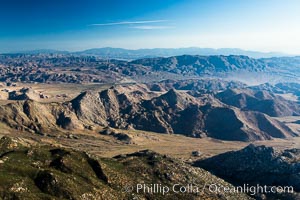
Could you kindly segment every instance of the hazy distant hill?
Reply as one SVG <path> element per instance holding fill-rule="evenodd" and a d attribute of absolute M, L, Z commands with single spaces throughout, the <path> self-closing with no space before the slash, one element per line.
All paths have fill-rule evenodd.
<path fill-rule="evenodd" d="M 205 76 L 211 76 L 225 78 L 236 81 L 240 81 L 249 84 L 271 83 L 288 82 L 300 82 L 299 57 L 291 57 L 255 59 L 247 56 L 239 55 L 232 55 L 228 56 L 218 55 L 207 56 L 195 55 L 186 55 L 166 57 L 144 58 L 133 60 L 126 60 L 108 59 L 100 56 L 84 55 L 71 53 L 67 54 L 57 53 L 48 50 L 47 52 L 52 52 L 47 54 L 40 53 L 30 54 L 10 54 L 0 55 L 0 81 L 24 82 L 28 81 L 41 82 L 58 82 L 79 83 L 98 82 L 96 83 L 114 82 L 117 80 L 131 80 L 145 82 L 157 80 L 158 81 L 168 79 L 182 79 L 197 78 Z M 120 52 L 124 51 L 120 48 Z"/>
<path fill-rule="evenodd" d="M 246 56 L 233 56 L 235 55 L 227 56 L 205 56 L 186 55 L 178 56 L 164 58 L 148 58 L 136 60 L 130 63 L 151 67 L 151 71 L 167 71 L 173 73 L 180 74 L 199 75 L 205 73 L 228 72 L 241 70 L 254 71 L 254 72 L 261 71 L 266 71 L 268 67 L 265 63 L 257 59 L 250 58 Z"/>
<path fill-rule="evenodd" d="M 143 49 L 131 50 L 127 49 L 117 48 L 112 48 L 108 47 L 106 48 L 97 48 L 85 50 L 86 51 L 76 52 L 77 54 L 94 55 L 110 58 L 129 59 L 147 58 L 152 57 L 165 57 L 183 55 L 187 54 L 190 55 L 206 55 L 204 56 L 213 55 L 243 55 L 255 58 L 268 58 L 273 57 L 286 56 L 286 54 L 275 52 L 266 53 L 254 51 L 248 51 L 240 49 L 234 48 L 223 48 L 219 49 L 205 48 L 189 47 L 191 48 L 165 48 Z"/>
<path fill-rule="evenodd" d="M 67 51 L 63 51 L 51 49 L 39 49 L 35 50 L 30 50 L 26 51 L 25 49 L 25 51 L 21 51 L 11 52 L 13 54 L 27 54 L 31 55 L 42 54 L 67 54 L 71 53 Z"/>
<path fill-rule="evenodd" d="M 279 57 L 260 59 L 270 66 L 279 70 L 277 71 L 288 71 L 293 74 L 298 74 L 300 71 L 300 56 L 297 56 L 293 57 Z"/>
<path fill-rule="evenodd" d="M 49 49 L 41 49 L 24 51 L 20 51 L 10 52 L 11 53 L 36 55 L 37 54 L 62 54 L 85 55 L 89 55 L 103 57 L 103 58 L 118 59 L 132 60 L 136 59 L 158 57 L 167 57 L 183 55 L 200 55 L 204 56 L 217 55 L 222 55 L 226 56 L 231 55 L 241 55 L 248 56 L 254 58 L 267 58 L 288 56 L 290 55 L 278 52 L 269 52 L 249 51 L 236 48 L 219 48 L 221 49 L 205 48 L 192 47 L 186 48 L 164 48 L 142 49 L 138 49 L 134 50 L 130 49 L 118 48 L 104 47 L 106 48 L 96 48 L 79 51 L 75 52 L 59 50 Z"/>

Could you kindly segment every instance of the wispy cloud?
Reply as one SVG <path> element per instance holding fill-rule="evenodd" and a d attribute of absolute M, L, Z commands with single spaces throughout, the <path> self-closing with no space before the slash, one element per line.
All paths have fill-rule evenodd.
<path fill-rule="evenodd" d="M 172 26 L 154 26 L 145 25 L 141 26 L 134 26 L 130 28 L 145 30 L 149 30 L 162 29 L 171 29 L 176 27 Z"/>
<path fill-rule="evenodd" d="M 126 25 L 141 24 L 146 24 L 157 23 L 166 22 L 169 20 L 145 20 L 143 21 L 123 21 L 119 22 L 105 23 L 94 24 L 90 24 L 90 26 L 106 26 L 121 25 Z"/>

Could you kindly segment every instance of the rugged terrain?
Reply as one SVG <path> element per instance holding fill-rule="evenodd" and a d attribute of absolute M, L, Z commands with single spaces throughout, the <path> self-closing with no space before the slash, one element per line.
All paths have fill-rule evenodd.
<path fill-rule="evenodd" d="M 288 149 L 279 151 L 272 147 L 258 146 L 252 144 L 239 151 L 233 151 L 218 155 L 207 159 L 196 161 L 193 166 L 201 167 L 226 180 L 236 185 L 240 185 L 246 183 L 250 185 L 255 185 L 257 184 L 271 186 L 293 186 L 295 193 L 300 193 L 300 179 L 299 175 L 300 169 L 300 149 Z M 280 197 L 286 199 L 291 198 L 295 199 L 299 198 L 299 194 L 294 194 L 289 197 Z"/>
<path fill-rule="evenodd" d="M 167 199 L 252 199 L 243 193 L 229 194 L 217 194 L 208 190 L 205 185 L 211 183 L 220 184 L 231 187 L 230 184 L 202 169 L 192 167 L 182 162 L 154 152 L 146 150 L 130 154 L 117 156 L 114 158 L 99 158 L 83 152 L 52 146 L 33 144 L 30 141 L 19 138 L 14 138 L 2 137 L 0 140 L 0 199 L 108 199 Z M 164 194 L 156 192 L 142 192 L 137 190 L 136 184 L 161 184 L 162 186 L 172 188 L 174 184 L 178 184 L 178 188 L 192 184 L 200 190 L 188 193 L 181 193 L 171 192 Z"/>
<path fill-rule="evenodd" d="M 255 59 L 250 57 L 233 55 L 225 56 L 218 55 L 212 56 L 186 55 L 168 57 L 148 58 L 129 61 L 123 60 L 118 60 L 88 55 L 50 53 L 48 54 L 6 54 L 0 55 L 0 81 L 9 83 L 14 82 L 27 82 L 50 83 L 58 82 L 71 83 L 109 83 L 130 82 L 135 81 L 142 82 L 159 81 L 167 79 L 181 79 L 207 77 L 220 77 L 235 80 L 243 81 L 247 83 L 270 82 L 274 83 L 290 81 L 299 82 L 299 71 L 291 64 L 298 58 L 285 58 L 284 64 L 278 59 Z"/>
<path fill-rule="evenodd" d="M 243 110 L 249 110 L 258 111 L 266 114 L 273 117 L 294 116 L 300 116 L 300 107 L 299 103 L 285 99 L 285 98 L 274 94 L 267 91 L 263 90 L 254 91 L 249 89 L 229 89 L 224 91 L 217 94 L 216 97 L 220 100 L 225 103 L 242 109 Z"/>
<path fill-rule="evenodd" d="M 293 195 L 274 196 L 257 194 L 256 199 L 298 198 L 300 133 L 299 72 L 296 68 L 298 58 L 255 59 L 245 56 L 230 55 L 226 56 L 207 56 L 189 55 L 131 60 L 104 59 L 92 51 L 83 53 L 56 52 L 0 55 L 0 136 L 5 135 L 0 141 L 0 194 L 2 199 L 100 199 L 162 199 L 161 194 L 140 194 L 122 191 L 125 186 L 141 183 L 158 183 L 170 186 L 177 182 L 181 185 L 190 184 L 196 176 L 196 184 L 203 188 L 206 183 L 214 182 L 222 185 L 238 185 L 243 183 L 276 185 L 292 184 L 297 192 Z M 236 194 L 212 193 L 207 190 L 198 194 L 170 194 L 163 197 L 169 199 L 249 199 L 245 194 Z M 288 146 L 295 149 L 286 150 Z"/>
<path fill-rule="evenodd" d="M 87 91 L 82 93 L 70 101 L 53 103 L 41 103 L 30 98 L 23 101 L 18 101 L 0 106 L 1 115 L 0 121 L 15 129 L 29 131 L 40 134 L 49 132 L 58 131 L 59 129 L 74 130 L 94 129 L 98 127 L 105 127 L 107 126 L 122 129 L 132 129 L 150 131 L 161 133 L 174 134 L 181 134 L 193 137 L 211 137 L 216 139 L 246 141 L 263 140 L 267 140 L 273 138 L 287 138 L 299 135 L 294 132 L 284 124 L 262 113 L 250 111 L 243 111 L 239 109 L 222 103 L 212 95 L 208 94 L 204 94 L 198 97 L 194 97 L 183 91 L 177 91 L 173 89 L 166 92 L 160 93 L 149 91 L 146 85 L 129 85 L 127 86 L 118 86 L 98 92 Z"/>
<path fill-rule="evenodd" d="M 178 49 L 170 48 L 163 48 L 145 49 L 141 49 L 133 50 L 129 49 L 117 48 L 106 47 L 104 48 L 99 48 L 89 49 L 82 51 L 73 52 L 53 50 L 51 49 L 44 49 L 28 51 L 21 51 L 17 53 L 34 55 L 41 54 L 60 54 L 69 55 L 67 54 L 81 55 L 98 56 L 105 59 L 109 58 L 112 59 L 121 59 L 126 60 L 144 58 L 162 57 L 166 57 L 182 55 L 234 55 L 246 55 L 250 57 L 257 58 L 268 58 L 272 57 L 285 56 L 285 54 L 281 53 L 272 52 L 268 53 L 259 52 L 255 51 L 248 51 L 240 49 L 234 48 L 235 49 L 229 48 L 216 49 L 208 48 L 199 48 L 195 47 L 185 48 L 176 48 Z"/>

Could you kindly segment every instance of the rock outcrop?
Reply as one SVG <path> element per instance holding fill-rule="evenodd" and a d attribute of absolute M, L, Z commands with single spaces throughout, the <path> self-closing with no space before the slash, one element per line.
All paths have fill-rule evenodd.
<path fill-rule="evenodd" d="M 0 199 L 101 199 L 105 200 L 118 199 L 171 199 L 190 199 L 194 200 L 207 199 L 217 200 L 218 199 L 252 199 L 244 193 L 224 193 L 218 194 L 202 188 L 207 184 L 212 183 L 217 184 L 221 184 L 225 187 L 232 187 L 232 185 L 204 170 L 190 166 L 178 160 L 146 150 L 131 154 L 123 155 L 112 158 L 99 158 L 87 153 L 64 148 L 42 145 L 24 145 L 19 142 L 19 138 L 15 139 L 4 137 L 0 139 Z M 162 194 L 162 192 L 145 192 L 137 191 L 137 184 L 144 184 L 150 187 L 152 183 L 170 188 L 168 193 Z M 178 184 L 177 190 L 181 187 L 187 187 L 192 184 L 194 188 L 198 188 L 185 193 L 177 192 L 172 192 L 172 186 Z"/>
<path fill-rule="evenodd" d="M 195 161 L 194 165 L 203 168 L 224 179 L 236 185 L 242 185 L 246 183 L 250 185 L 255 185 L 257 184 L 271 186 L 292 186 L 296 194 L 300 192 L 300 149 L 277 150 L 271 147 L 250 145 L 241 150 L 224 153 L 207 159 Z M 292 199 L 296 199 L 300 196 L 296 198 L 290 198 Z"/>

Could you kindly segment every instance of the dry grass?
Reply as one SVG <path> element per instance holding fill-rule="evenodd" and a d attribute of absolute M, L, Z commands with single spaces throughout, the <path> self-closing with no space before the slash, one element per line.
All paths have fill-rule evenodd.
<path fill-rule="evenodd" d="M 13 131 L 0 133 L 2 135 L 12 135 L 36 141 L 40 143 L 45 143 L 57 146 L 63 146 L 81 150 L 95 154 L 104 157 L 112 157 L 116 155 L 130 153 L 145 149 L 149 149 L 167 155 L 185 160 L 192 159 L 198 159 L 198 157 L 192 157 L 190 152 L 197 150 L 201 151 L 204 157 L 207 157 L 233 150 L 238 150 L 248 145 L 250 142 L 223 141 L 209 138 L 201 138 L 203 139 L 186 137 L 181 135 L 173 135 L 161 134 L 149 132 L 133 130 L 129 131 L 123 130 L 115 130 L 118 132 L 126 133 L 132 137 L 132 144 L 126 144 L 123 142 L 117 140 L 111 136 L 101 135 L 94 131 L 90 131 L 67 132 L 63 132 L 52 134 L 52 136 L 42 136 L 23 132 L 23 133 Z M 294 148 L 300 148 L 300 138 L 294 138 L 287 140 L 281 139 L 277 139 L 266 141 L 260 141 L 254 142 L 255 144 L 273 146 L 279 149 Z M 80 139 L 71 139 L 66 136 L 70 134 L 76 135 Z"/>
<path fill-rule="evenodd" d="M 300 124 L 298 123 L 293 123 L 297 121 L 299 121 L 300 123 L 300 116 L 289 116 L 285 117 L 280 117 L 274 118 L 284 123 L 295 132 L 299 134 L 300 134 Z"/>

